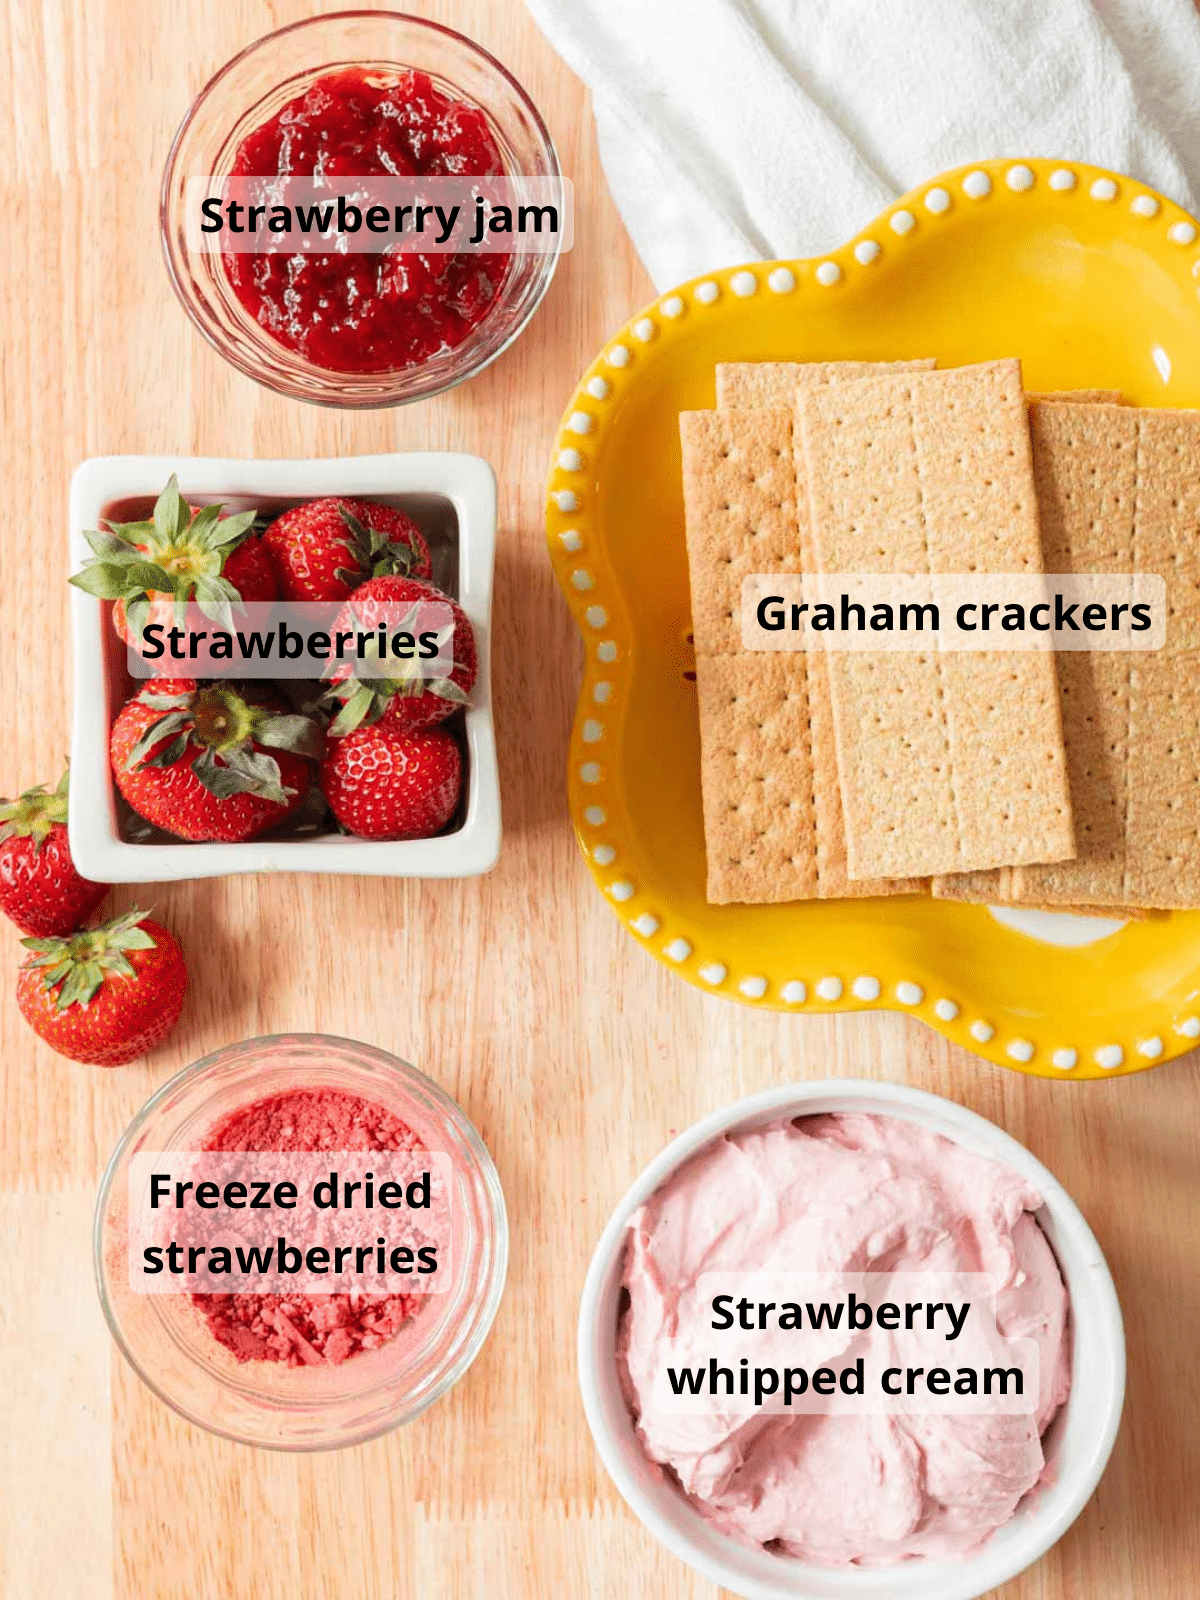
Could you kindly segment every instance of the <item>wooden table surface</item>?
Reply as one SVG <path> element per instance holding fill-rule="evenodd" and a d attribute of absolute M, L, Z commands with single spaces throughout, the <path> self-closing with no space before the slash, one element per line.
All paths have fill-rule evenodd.
<path fill-rule="evenodd" d="M 1126 1314 L 1130 1362 L 1125 1419 L 1112 1462 L 1093 1503 L 1043 1563 L 999 1592 L 1007 1600 L 1183 1600 L 1200 1592 L 1200 1341 L 1200 1057 L 1101 1084 L 1046 1083 L 986 1064 L 898 1015 L 797 1018 L 752 1013 L 675 981 L 626 935 L 590 885 L 566 816 L 563 768 L 579 670 L 577 639 L 543 553 L 542 486 L 551 435 L 574 379 L 604 336 L 652 294 L 606 192 L 587 97 L 514 0 L 415 0 L 419 10 L 470 33 L 505 61 L 542 107 L 577 192 L 576 241 L 530 331 L 487 374 L 443 399 L 389 413 L 340 415 L 276 398 L 233 372 L 192 332 L 167 283 L 157 240 L 157 186 L 171 135 L 192 97 L 215 68 L 261 33 L 320 8 L 286 0 L 10 0 L 0 19 L 0 143 L 6 228 L 0 258 L 0 459 L 4 489 L 0 731 L 0 792 L 56 779 L 68 741 L 66 523 L 69 473 L 84 456 L 119 452 L 299 456 L 444 447 L 491 459 L 501 483 L 493 664 L 506 834 L 500 866 L 485 879 L 436 884 L 283 876 L 153 886 L 146 900 L 181 936 L 193 982 L 183 1023 L 151 1061 L 109 1073 L 61 1061 L 26 1031 L 11 996 L 20 947 L 7 931 L 0 1033 L 3 1106 L 0 1176 L 0 1339 L 4 1376 L 0 1590 L 5 1600 L 469 1600 L 714 1600 L 717 1591 L 660 1549 L 619 1500 L 598 1463 L 578 1401 L 573 1352 L 577 1302 L 590 1252 L 611 1206 L 672 1132 L 737 1096 L 790 1080 L 839 1074 L 900 1080 L 950 1096 L 997 1121 L 1055 1170 L 1082 1207 L 1109 1256 Z M 88 1236 L 98 1176 L 119 1134 L 151 1090 L 188 1061 L 232 1040 L 271 1031 L 312 1029 L 359 1037 L 420 1064 L 460 1100 L 492 1149 L 508 1199 L 513 1249 L 507 1291 L 488 1346 L 459 1388 L 410 1427 L 361 1449 L 307 1458 L 248 1451 L 187 1426 L 150 1396 L 113 1349 L 95 1301 Z"/>

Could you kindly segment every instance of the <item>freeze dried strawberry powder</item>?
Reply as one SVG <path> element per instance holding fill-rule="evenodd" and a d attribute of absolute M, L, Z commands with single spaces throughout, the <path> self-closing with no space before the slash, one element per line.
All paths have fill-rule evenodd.
<path fill-rule="evenodd" d="M 370 1295 L 366 1291 L 354 1294 L 312 1295 L 300 1293 L 285 1295 L 244 1293 L 190 1296 L 215 1339 L 240 1361 L 265 1360 L 291 1365 L 336 1365 L 387 1343 L 419 1309 L 426 1296 L 403 1294 Z M 204 1146 L 205 1151 L 232 1152 L 255 1151 L 308 1152 L 335 1151 L 424 1152 L 423 1142 L 403 1120 L 371 1100 L 339 1090 L 298 1090 L 263 1098 L 232 1112 L 218 1124 Z"/>

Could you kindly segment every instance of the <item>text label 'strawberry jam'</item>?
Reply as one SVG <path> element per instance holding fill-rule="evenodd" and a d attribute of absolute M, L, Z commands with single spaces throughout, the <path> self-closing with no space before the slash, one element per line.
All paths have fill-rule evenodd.
<path fill-rule="evenodd" d="M 260 285 L 253 272 L 263 261 L 229 259 L 247 248 L 247 239 L 197 232 L 198 198 L 234 185 L 255 204 L 322 188 L 328 197 L 381 194 L 393 205 L 446 201 L 450 190 L 480 191 L 489 196 L 563 182 L 552 138 L 534 102 L 505 66 L 464 35 L 422 18 L 377 10 L 328 13 L 285 26 L 250 45 L 218 71 L 187 110 L 172 144 L 163 177 L 160 234 L 171 283 L 200 334 L 243 375 L 295 400 L 351 408 L 393 406 L 440 394 L 483 370 L 519 338 L 548 290 L 567 237 L 508 252 L 506 239 L 480 250 L 471 225 L 466 242 L 413 239 L 414 219 L 390 229 L 298 225 L 289 237 L 278 214 L 259 230 L 248 254 L 276 245 L 281 257 Z M 432 261 L 409 255 L 404 276 L 387 284 L 412 296 L 397 308 L 377 303 L 383 254 L 394 240 L 397 255 L 414 244 Z M 377 162 L 353 161 L 371 170 L 334 182 L 315 170 L 319 156 L 334 160 L 344 139 L 346 151 L 376 153 Z M 404 140 L 378 138 L 382 100 L 393 103 L 387 133 L 421 140 L 407 149 L 407 176 L 394 157 Z M 338 115 L 326 126 L 305 105 L 309 92 L 333 81 L 328 99 Z M 304 271 L 291 256 L 345 253 L 322 290 L 317 279 L 332 264 L 310 259 Z M 352 310 L 345 306 L 347 278 L 370 291 Z M 257 148 L 263 165 L 254 173 L 246 156 Z M 425 306 L 415 276 L 427 273 Z M 433 175 L 441 141 L 444 176 Z M 428 130 L 420 120 L 421 101 L 430 113 Z M 479 167 L 484 175 L 451 170 L 458 167 Z"/>
<path fill-rule="evenodd" d="M 377 254 L 295 253 L 283 246 L 253 254 L 224 253 L 225 273 L 240 304 L 273 338 L 314 365 L 345 373 L 387 372 L 413 367 L 461 343 L 492 309 L 511 261 L 507 256 L 465 253 L 429 254 L 389 251 Z M 427 73 L 350 68 L 324 74 L 240 143 L 231 176 L 344 179 L 348 177 L 496 177 L 505 173 L 501 154 L 482 109 L 439 88 Z"/>

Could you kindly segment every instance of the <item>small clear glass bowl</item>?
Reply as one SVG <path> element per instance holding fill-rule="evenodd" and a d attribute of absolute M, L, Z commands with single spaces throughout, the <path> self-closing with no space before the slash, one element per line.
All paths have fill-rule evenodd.
<path fill-rule="evenodd" d="M 158 1090 L 137 1114 L 115 1149 L 100 1187 L 94 1227 L 94 1259 L 100 1300 L 113 1337 L 129 1363 L 152 1391 L 186 1419 L 224 1437 L 260 1448 L 309 1452 L 360 1444 L 410 1421 L 449 1390 L 465 1374 L 486 1339 L 501 1299 L 507 1268 L 508 1232 L 504 1201 L 496 1169 L 475 1128 L 448 1094 L 412 1066 L 367 1044 L 319 1034 L 266 1036 L 229 1046 L 185 1068 Z M 447 1152 L 453 1167 L 454 1244 L 451 1289 L 429 1297 L 393 1340 L 336 1366 L 295 1368 L 272 1361 L 239 1361 L 214 1338 L 187 1293 L 163 1295 L 138 1294 L 128 1284 L 128 1162 L 139 1152 L 196 1149 L 214 1123 L 235 1109 L 267 1096 L 317 1087 L 361 1096 L 383 1105 L 408 1124 L 431 1152 Z"/>
<path fill-rule="evenodd" d="M 412 367 L 362 374 L 339 372 L 313 364 L 273 339 L 242 306 L 226 277 L 221 253 L 190 252 L 187 247 L 184 200 L 189 177 L 228 175 L 242 140 L 325 71 L 350 65 L 379 69 L 413 68 L 427 73 L 444 89 L 474 103 L 486 113 L 508 174 L 557 179 L 561 173 L 553 140 L 533 102 L 512 75 L 486 51 L 455 31 L 426 20 L 398 13 L 365 10 L 330 14 L 291 24 L 253 43 L 224 66 L 199 94 L 177 132 L 165 168 L 160 201 L 161 242 L 172 285 L 196 327 L 214 348 L 243 373 L 279 393 L 314 403 L 349 408 L 387 407 L 425 398 L 453 387 L 489 365 L 524 329 L 549 286 L 557 264 L 557 252 L 514 254 L 494 304 L 460 344 Z"/>

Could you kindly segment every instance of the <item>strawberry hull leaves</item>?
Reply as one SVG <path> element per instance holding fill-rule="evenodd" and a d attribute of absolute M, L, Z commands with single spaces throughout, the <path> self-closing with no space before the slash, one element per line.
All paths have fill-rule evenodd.
<path fill-rule="evenodd" d="M 364 578 L 389 574 L 408 576 L 421 561 L 421 553 L 410 544 L 394 538 L 371 523 L 365 523 L 343 502 L 337 509 L 347 531 L 346 548 L 353 561 L 353 566 L 336 569 L 336 576 L 342 582 L 352 587 L 362 582 Z"/>
<path fill-rule="evenodd" d="M 386 504 L 357 499 L 327 498 L 299 505 L 281 514 L 267 528 L 263 541 L 273 559 L 284 599 L 291 601 L 333 602 L 342 600 L 369 578 L 391 573 L 425 579 L 433 572 L 429 547 L 419 527 L 401 511 Z"/>
<path fill-rule="evenodd" d="M 420 660 L 390 662 L 372 674 L 355 675 L 349 667 L 334 668 L 335 683 L 325 696 L 326 705 L 339 707 L 329 729 L 331 736 L 344 736 L 359 727 L 384 722 L 400 730 L 414 731 L 433 726 L 467 704 L 477 675 L 477 654 L 472 626 L 457 602 L 429 583 L 397 577 L 382 577 L 368 581 L 349 600 L 338 615 L 335 628 L 372 632 L 382 623 L 401 631 L 414 632 L 422 610 L 434 603 L 450 608 L 451 622 L 437 632 L 439 654 L 449 645 L 452 655 L 451 675 L 432 679 L 424 677 Z M 405 622 L 395 623 L 395 607 L 410 603 Z"/>
<path fill-rule="evenodd" d="M 192 764 L 192 770 L 210 794 L 220 801 L 241 794 L 255 794 L 284 806 L 296 791 L 283 789 L 279 764 L 273 757 L 254 749 L 229 751 L 219 759 L 213 748 L 205 748 Z"/>
<path fill-rule="evenodd" d="M 47 990 L 59 986 L 54 996 L 55 1009 L 62 1011 L 75 1004 L 86 1008 L 102 986 L 107 975 L 114 974 L 132 978 L 136 973 L 127 956 L 128 951 L 155 949 L 155 940 L 141 924 L 146 914 L 139 909 L 135 909 L 95 931 L 70 938 L 26 938 L 21 943 L 33 953 L 24 966 L 40 971 L 43 985 Z"/>
<path fill-rule="evenodd" d="M 204 506 L 194 512 L 181 495 L 174 474 L 156 502 L 152 520 L 109 524 L 104 529 L 84 531 L 92 554 L 69 582 L 97 598 L 116 602 L 115 622 L 123 637 L 139 640 L 147 623 L 167 601 L 177 623 L 184 623 L 188 601 L 194 601 L 205 615 L 222 627 L 231 628 L 233 609 L 243 609 L 245 600 L 270 601 L 277 596 L 277 583 L 268 558 L 250 538 L 258 514 L 252 510 L 223 517 L 221 504 Z"/>
<path fill-rule="evenodd" d="M 154 680 L 121 711 L 113 727 L 112 766 L 119 789 L 140 816 L 172 833 L 188 839 L 238 841 L 256 835 L 302 806 L 312 782 L 309 762 L 321 757 L 325 736 L 317 719 L 287 711 L 279 701 L 264 693 L 243 695 L 224 682 L 199 687 L 193 680 Z"/>
<path fill-rule="evenodd" d="M 45 937 L 68 933 L 86 921 L 108 892 L 106 885 L 96 884 L 78 874 L 71 857 L 67 827 L 69 775 L 66 771 L 52 795 L 42 785 L 24 792 L 16 801 L 0 801 L 0 907 L 25 934 Z"/>
<path fill-rule="evenodd" d="M 98 927 L 63 938 L 31 938 L 23 941 L 31 954 L 18 972 L 16 994 L 19 1008 L 31 1028 L 60 1054 L 74 1060 L 102 1066 L 118 1066 L 145 1054 L 168 1035 L 179 1019 L 188 983 L 183 953 L 173 934 L 137 908 Z"/>
<path fill-rule="evenodd" d="M 370 725 L 384 717 L 394 697 L 409 698 L 426 695 L 440 703 L 443 708 L 438 717 L 422 716 L 406 723 L 410 730 L 420 726 L 428 726 L 451 715 L 457 707 L 469 704 L 469 696 L 451 679 L 391 679 L 366 682 L 359 680 L 347 680 L 331 693 L 330 699 L 341 707 L 329 728 L 330 736 L 341 736 L 364 724 Z"/>
<path fill-rule="evenodd" d="M 185 710 L 176 710 L 150 725 L 137 741 L 126 760 L 127 771 L 141 767 L 167 767 L 181 759 L 187 748 L 191 719 Z M 153 706 L 154 700 L 143 694 L 141 703 Z"/>

